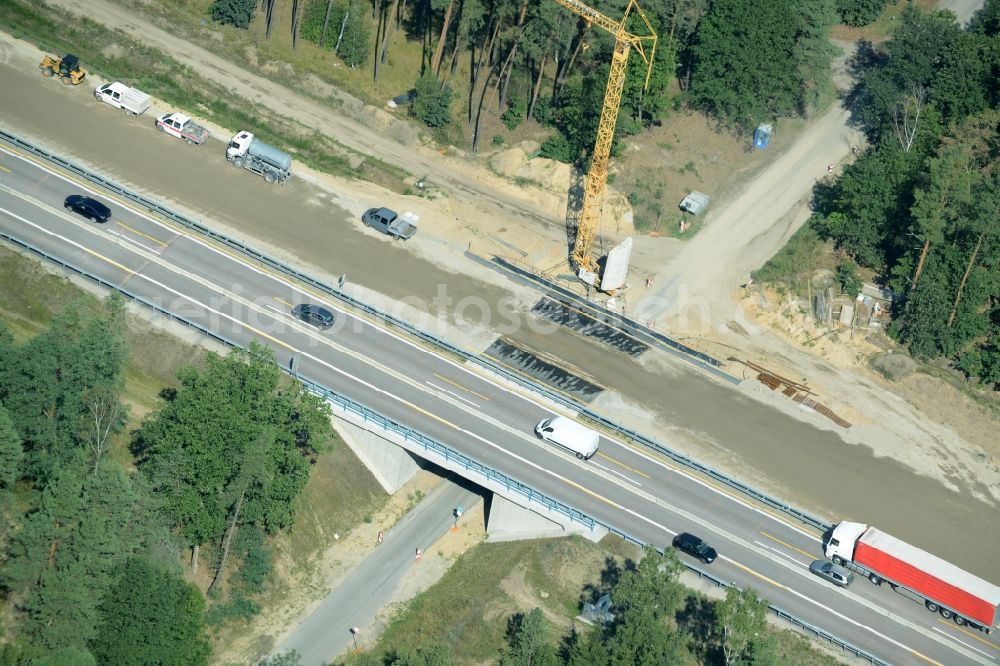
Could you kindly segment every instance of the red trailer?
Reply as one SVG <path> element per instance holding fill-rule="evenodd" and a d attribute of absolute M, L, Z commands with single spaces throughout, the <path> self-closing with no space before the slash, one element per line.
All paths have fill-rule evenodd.
<path fill-rule="evenodd" d="M 826 556 L 839 564 L 843 564 L 868 577 L 871 582 L 879 586 L 884 580 L 895 588 L 901 587 L 923 599 L 927 608 L 955 621 L 959 625 L 969 625 L 989 633 L 1000 618 L 1000 588 L 935 556 L 876 529 L 860 523 L 841 522 L 834 529 L 826 545 Z"/>

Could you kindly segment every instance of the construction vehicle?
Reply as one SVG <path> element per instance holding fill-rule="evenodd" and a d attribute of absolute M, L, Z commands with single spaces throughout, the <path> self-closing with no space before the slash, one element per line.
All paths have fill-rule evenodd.
<path fill-rule="evenodd" d="M 634 48 L 648 65 L 644 88 L 648 86 L 658 36 L 636 0 L 629 0 L 621 21 L 615 21 L 578 0 L 554 0 L 580 16 L 590 24 L 595 24 L 615 36 L 615 45 L 590 168 L 586 179 L 583 201 L 571 260 L 579 272 L 579 277 L 588 284 L 595 285 L 597 281 L 597 265 L 591 251 L 600 217 L 600 208 L 607 181 L 609 156 L 612 147 L 630 51 Z M 645 35 L 632 34 L 625 28 L 633 13 L 641 19 L 648 31 Z"/>
<path fill-rule="evenodd" d="M 77 85 L 81 83 L 86 76 L 86 71 L 79 66 L 79 58 L 71 54 L 67 54 L 59 58 L 53 57 L 46 54 L 39 66 L 42 71 L 43 76 L 49 77 L 58 76 L 63 83 L 69 85 Z"/>
<path fill-rule="evenodd" d="M 290 169 L 292 160 L 291 155 L 256 138 L 251 132 L 241 131 L 233 136 L 227 148 L 226 157 L 233 165 L 249 170 L 262 176 L 269 183 L 284 183 L 291 175 Z"/>

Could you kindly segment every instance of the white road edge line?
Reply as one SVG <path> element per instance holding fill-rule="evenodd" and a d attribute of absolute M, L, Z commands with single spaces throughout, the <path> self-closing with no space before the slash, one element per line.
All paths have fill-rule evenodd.
<path fill-rule="evenodd" d="M 672 467 L 642 451 L 627 446 L 621 442 L 610 437 L 602 436 L 602 438 L 615 444 L 666 470 L 676 473 L 702 486 L 712 492 L 730 500 L 810 539 L 819 540 L 813 535 L 790 522 L 786 522 L 766 511 L 749 503 L 738 497 L 726 493 L 698 478 L 688 471 Z M 307 294 L 302 288 L 293 282 L 264 271 L 216 248 L 199 238 L 188 234 L 184 229 L 180 232 L 143 212 L 130 206 L 123 206 L 138 216 L 178 237 L 189 240 L 266 278 L 302 294 Z M 538 395 L 532 396 L 536 400 L 530 400 L 526 395 L 512 390 L 492 378 L 474 372 L 468 367 L 443 356 L 434 355 L 435 359 L 449 364 L 463 373 L 468 375 L 533 405 L 542 407 L 538 401 L 544 397 Z M 393 332 L 375 325 L 332 302 L 326 301 L 324 303 L 349 318 L 368 325 L 375 331 L 383 335 L 389 336 L 422 353 L 432 355 L 431 351 Z M 63 175 L 42 165 L 30 161 L 17 154 L 0 147 L 0 151 L 5 152 L 13 157 L 45 171 L 62 180 L 75 186 L 79 184 Z M 114 201 L 92 189 L 87 189 L 92 193 L 97 194 L 117 205 L 122 206 L 120 202 Z"/>
<path fill-rule="evenodd" d="M 970 649 L 980 653 L 990 659 L 995 661 L 995 657 L 986 652 L 975 647 L 945 632 L 936 626 L 932 626 L 933 630 L 938 632 L 948 639 L 952 640 L 965 646 Z"/>

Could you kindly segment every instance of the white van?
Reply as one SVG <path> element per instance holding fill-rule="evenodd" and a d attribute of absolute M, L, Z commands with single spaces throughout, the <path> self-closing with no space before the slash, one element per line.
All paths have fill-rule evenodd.
<path fill-rule="evenodd" d="M 551 442 L 564 448 L 575 454 L 577 458 L 585 460 L 590 458 L 598 451 L 599 434 L 592 430 L 579 424 L 572 420 L 561 416 L 557 416 L 540 421 L 535 427 L 535 434 L 542 439 Z"/>

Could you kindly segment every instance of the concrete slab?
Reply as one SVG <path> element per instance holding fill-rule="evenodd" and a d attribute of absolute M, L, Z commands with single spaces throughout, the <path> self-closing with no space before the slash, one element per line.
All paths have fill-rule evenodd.
<path fill-rule="evenodd" d="M 608 533 L 607 529 L 598 525 L 592 530 L 580 524 L 566 520 L 560 521 L 553 519 L 553 512 L 548 512 L 544 515 L 507 499 L 501 495 L 494 493 L 487 509 L 487 522 L 488 542 L 500 542 L 527 539 L 564 537 L 573 534 L 578 534 L 596 543 Z"/>
<path fill-rule="evenodd" d="M 392 441 L 374 431 L 337 416 L 335 411 L 332 420 L 333 426 L 344 441 L 358 457 L 369 469 L 387 493 L 392 494 L 408 481 L 419 470 L 419 465 L 411 454 Z"/>

